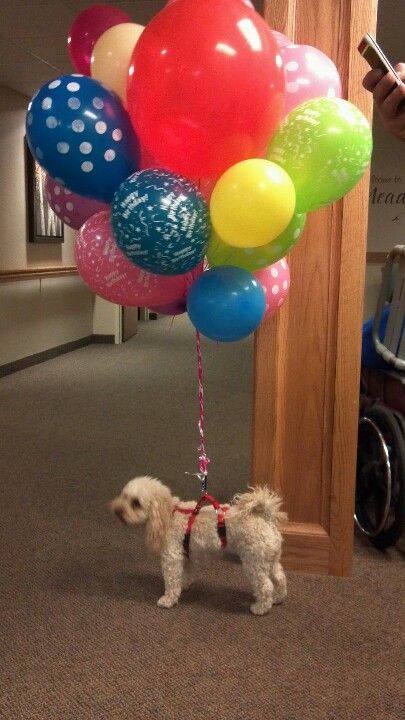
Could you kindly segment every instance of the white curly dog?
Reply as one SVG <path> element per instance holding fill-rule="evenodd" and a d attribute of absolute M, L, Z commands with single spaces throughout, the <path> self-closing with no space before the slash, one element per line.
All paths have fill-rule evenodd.
<path fill-rule="evenodd" d="M 165 587 L 164 595 L 158 600 L 159 607 L 170 608 L 178 603 L 182 591 L 191 585 L 194 569 L 208 553 L 228 553 L 239 556 L 244 573 L 252 589 L 255 601 L 249 608 L 254 615 L 265 615 L 274 604 L 282 602 L 286 595 L 286 578 L 280 562 L 282 538 L 278 525 L 286 519 L 286 513 L 280 512 L 281 500 L 276 494 L 264 487 L 257 487 L 246 493 L 235 496 L 231 505 L 223 506 L 226 530 L 226 548 L 218 533 L 217 514 L 212 506 L 203 507 L 196 517 L 190 535 L 189 558 L 186 557 L 183 543 L 189 517 L 196 504 L 194 501 L 182 502 L 171 494 L 170 490 L 157 479 L 147 476 L 136 478 L 127 483 L 119 496 L 110 503 L 111 510 L 126 524 L 133 526 L 145 526 L 145 539 L 147 548 L 152 552 L 160 555 Z"/>

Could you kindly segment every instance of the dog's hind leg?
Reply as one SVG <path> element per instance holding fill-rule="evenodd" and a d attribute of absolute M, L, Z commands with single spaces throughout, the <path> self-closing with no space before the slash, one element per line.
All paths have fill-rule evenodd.
<path fill-rule="evenodd" d="M 183 569 L 182 588 L 184 592 L 190 589 L 193 583 L 194 579 L 193 567 L 190 560 L 185 559 Z"/>
<path fill-rule="evenodd" d="M 287 583 L 285 574 L 278 557 L 274 564 L 271 568 L 270 575 L 270 579 L 272 580 L 274 587 L 273 603 L 278 604 L 282 602 L 285 598 L 287 594 Z"/>
<path fill-rule="evenodd" d="M 255 602 L 250 607 L 251 612 L 256 615 L 264 615 L 271 609 L 273 602 L 273 584 L 268 575 L 268 565 L 251 556 L 241 558 L 244 573 L 251 586 L 255 598 Z"/>
<path fill-rule="evenodd" d="M 184 556 L 181 554 L 168 554 L 162 556 L 162 567 L 165 589 L 165 593 L 158 601 L 158 606 L 164 608 L 170 608 L 177 604 L 181 594 L 182 588 L 183 571 L 184 565 Z"/>

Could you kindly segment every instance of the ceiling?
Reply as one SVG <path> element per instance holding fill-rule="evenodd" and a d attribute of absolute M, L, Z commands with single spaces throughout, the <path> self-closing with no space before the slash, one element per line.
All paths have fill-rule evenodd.
<path fill-rule="evenodd" d="M 60 74 L 72 72 L 67 50 L 67 37 L 69 29 L 74 19 L 80 11 L 92 4 L 91 0 L 9 0 L 0 0 L 0 84 L 13 89 L 29 97 L 46 81 Z M 129 14 L 135 22 L 144 25 L 166 4 L 166 0 L 115 0 L 111 2 L 103 0 L 104 3 L 116 6 Z M 262 7 L 262 0 L 255 0 L 256 7 Z"/>

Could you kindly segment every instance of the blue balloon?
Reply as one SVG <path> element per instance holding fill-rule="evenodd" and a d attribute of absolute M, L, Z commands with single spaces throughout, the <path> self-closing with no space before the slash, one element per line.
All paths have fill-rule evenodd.
<path fill-rule="evenodd" d="M 121 182 L 139 168 L 140 156 L 139 143 L 131 125 L 129 117 L 118 97 L 94 79 L 79 75 L 64 75 L 44 85 L 34 96 L 28 108 L 26 119 L 26 133 L 29 146 L 34 157 L 50 176 L 75 193 L 109 203 Z"/>
<path fill-rule="evenodd" d="M 253 274 L 246 270 L 232 266 L 218 266 L 207 271 L 200 275 L 190 288 L 187 299 L 187 310 L 192 323 L 205 336 L 213 340 L 224 342 L 233 342 L 246 337 L 258 327 L 265 314 L 266 303 L 264 290 Z"/>
<path fill-rule="evenodd" d="M 154 274 L 173 275 L 186 273 L 195 267 L 203 258 L 207 248 L 211 230 L 211 224 L 207 205 L 199 190 L 185 178 L 162 169 L 147 169 L 136 173 L 121 184 L 114 197 L 111 212 L 111 222 L 116 241 L 123 253 L 136 265 Z"/>

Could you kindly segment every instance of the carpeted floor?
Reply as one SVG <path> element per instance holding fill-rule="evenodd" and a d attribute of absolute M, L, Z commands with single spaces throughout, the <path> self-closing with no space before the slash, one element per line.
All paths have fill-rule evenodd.
<path fill-rule="evenodd" d="M 404 623 L 402 557 L 397 549 L 383 555 L 357 541 L 353 578 L 346 580 L 289 574 L 289 598 L 264 618 L 254 618 L 247 612 L 250 598 L 237 565 L 227 562 L 209 569 L 174 611 L 161 611 L 155 605 L 162 588 L 157 562 L 146 559 L 140 538 L 108 515 L 105 504 L 127 479 L 139 472 L 157 473 L 183 495 L 197 495 L 195 480 L 183 475 L 184 470 L 196 471 L 196 389 L 193 333 L 181 319 L 171 328 L 168 320 L 141 325 L 139 335 L 121 347 L 92 346 L 0 380 L 0 481 L 1 485 L 0 522 L 1 550 L 0 717 L 8 720 L 187 720 L 194 718 L 205 720 L 386 720 L 402 719 L 405 701 L 401 657 Z M 211 490 L 225 498 L 249 482 L 252 344 L 247 342 L 234 346 L 205 345 L 208 450 L 212 457 Z"/>

